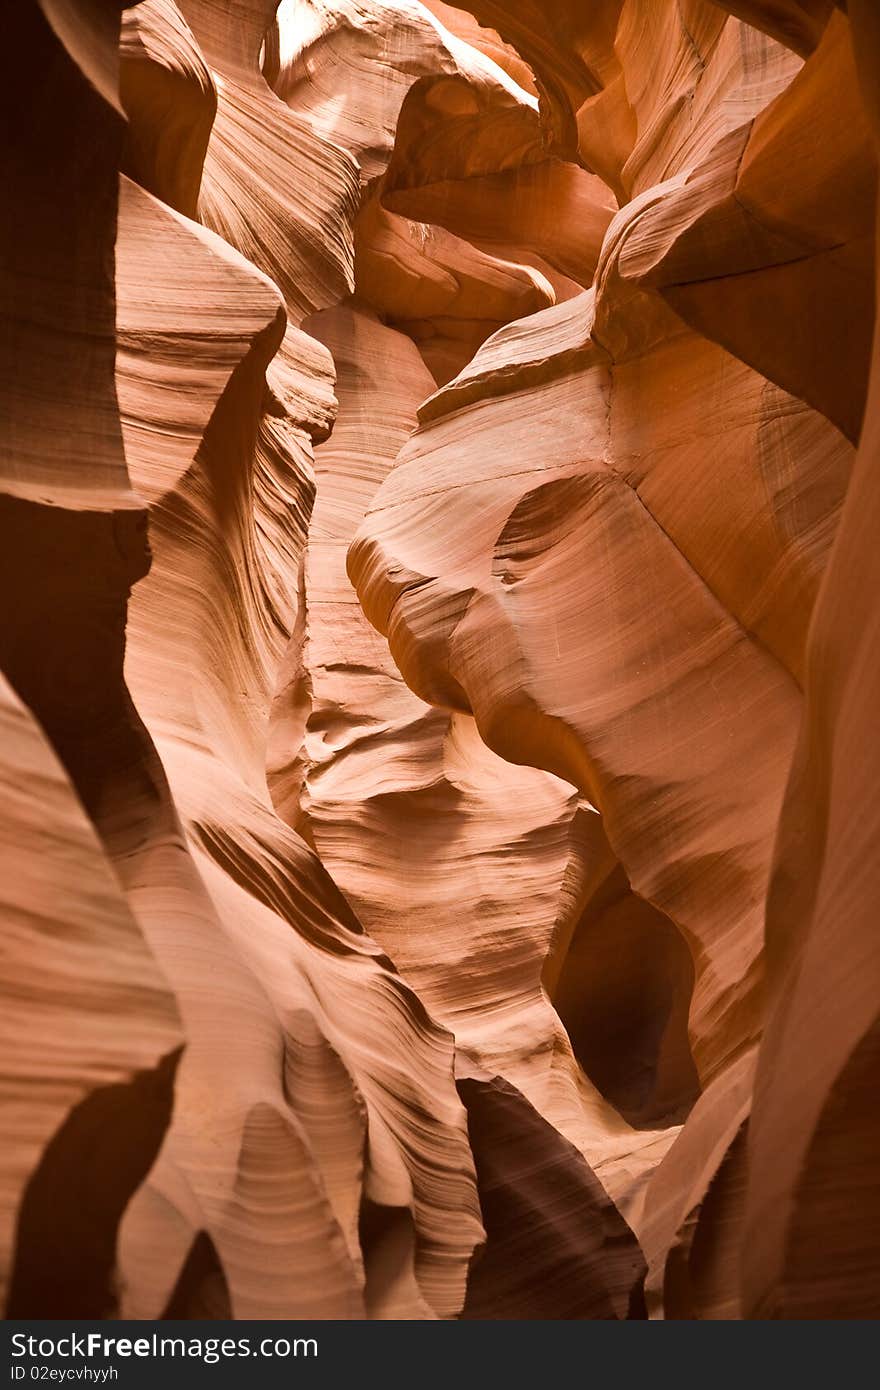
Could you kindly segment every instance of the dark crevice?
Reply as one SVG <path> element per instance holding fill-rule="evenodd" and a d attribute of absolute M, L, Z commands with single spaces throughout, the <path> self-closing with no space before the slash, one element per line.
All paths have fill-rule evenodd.
<path fill-rule="evenodd" d="M 414 1273 L 416 1237 L 412 1211 L 407 1207 L 393 1207 L 378 1203 L 362 1195 L 359 1214 L 359 1237 L 365 1272 L 364 1300 L 367 1317 L 384 1319 L 393 1311 L 394 1291 L 406 1278 L 411 1267 Z"/>
<path fill-rule="evenodd" d="M 621 1320 L 645 1318 L 643 1287 L 646 1264 L 635 1236 L 580 1153 L 539 1115 L 520 1092 L 497 1076 L 482 1080 L 468 1077 L 457 1080 L 457 1088 L 467 1112 L 469 1138 L 475 1163 L 486 1244 L 475 1256 L 470 1268 L 464 1320 Z"/>
<path fill-rule="evenodd" d="M 683 937 L 668 916 L 634 893 L 620 864 L 590 900 L 576 928 L 553 994 L 553 1003 L 567 1031 L 581 1067 L 600 1092 L 635 1128 L 651 1128 L 682 1122 L 701 1091 L 688 1037 L 688 1017 L 694 982 L 694 964 Z"/>
<path fill-rule="evenodd" d="M 170 1298 L 160 1318 L 164 1320 L 229 1320 L 233 1317 L 228 1284 L 215 1245 L 206 1231 L 200 1231 L 194 1241 Z"/>
<path fill-rule="evenodd" d="M 166 1055 L 155 1068 L 136 1073 L 130 1081 L 96 1089 L 72 1109 L 47 1146 L 26 1187 L 18 1217 L 14 1264 L 6 1317 L 90 1319 L 112 1316 L 116 1313 L 115 1263 L 118 1226 L 129 1200 L 146 1177 L 159 1150 L 171 1117 L 175 1075 L 182 1047 Z"/>

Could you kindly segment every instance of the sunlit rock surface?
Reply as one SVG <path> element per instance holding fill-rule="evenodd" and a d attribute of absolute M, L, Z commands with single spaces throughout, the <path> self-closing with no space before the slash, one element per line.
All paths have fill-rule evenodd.
<path fill-rule="evenodd" d="M 3 221 L 0 694 L 4 932 L 0 1266 L 9 1316 L 414 1319 L 842 1318 L 880 1315 L 880 979 L 877 782 L 880 376 L 874 332 L 880 24 L 873 1 L 536 0 L 146 0 L 122 9 L 99 0 L 20 0 L 3 50 L 4 186 L 15 215 Z"/>

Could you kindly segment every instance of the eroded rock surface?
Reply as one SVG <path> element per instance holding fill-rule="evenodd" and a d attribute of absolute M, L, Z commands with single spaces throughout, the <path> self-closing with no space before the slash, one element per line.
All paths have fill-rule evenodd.
<path fill-rule="evenodd" d="M 4 363 L 0 463 L 4 974 L 0 1266 L 10 1316 L 311 1318 L 820 1318 L 880 1315 L 880 1207 L 877 743 L 880 372 L 874 334 L 880 24 L 872 1 L 535 0 L 146 0 L 121 10 L 100 0 L 20 0 L 3 53 L 2 101 L 21 138 L 4 149 Z"/>

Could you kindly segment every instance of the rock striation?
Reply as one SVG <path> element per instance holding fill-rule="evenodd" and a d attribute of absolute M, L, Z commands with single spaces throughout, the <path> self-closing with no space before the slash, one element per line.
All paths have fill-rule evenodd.
<path fill-rule="evenodd" d="M 880 362 L 875 333 L 880 26 L 872 0 L 562 0 L 550 7 L 527 0 L 140 0 L 19 0 L 3 50 L 4 187 L 0 492 L 0 779 L 4 952 L 0 1102 L 10 1140 L 0 1160 L 0 1280 L 9 1317 L 450 1319 L 843 1318 L 880 1316 L 878 747 Z"/>

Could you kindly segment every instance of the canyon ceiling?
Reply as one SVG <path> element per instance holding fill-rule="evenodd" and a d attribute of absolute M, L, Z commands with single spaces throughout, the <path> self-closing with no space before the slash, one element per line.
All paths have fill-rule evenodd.
<path fill-rule="evenodd" d="M 464 9 L 428 0 L 19 0 L 6 17 L 3 72 L 0 742 L 3 962 L 0 1009 L 0 1270 L 9 1317 L 414 1319 L 843 1318 L 880 1316 L 880 362 L 874 336 L 880 13 L 872 0 L 475 0 Z"/>

